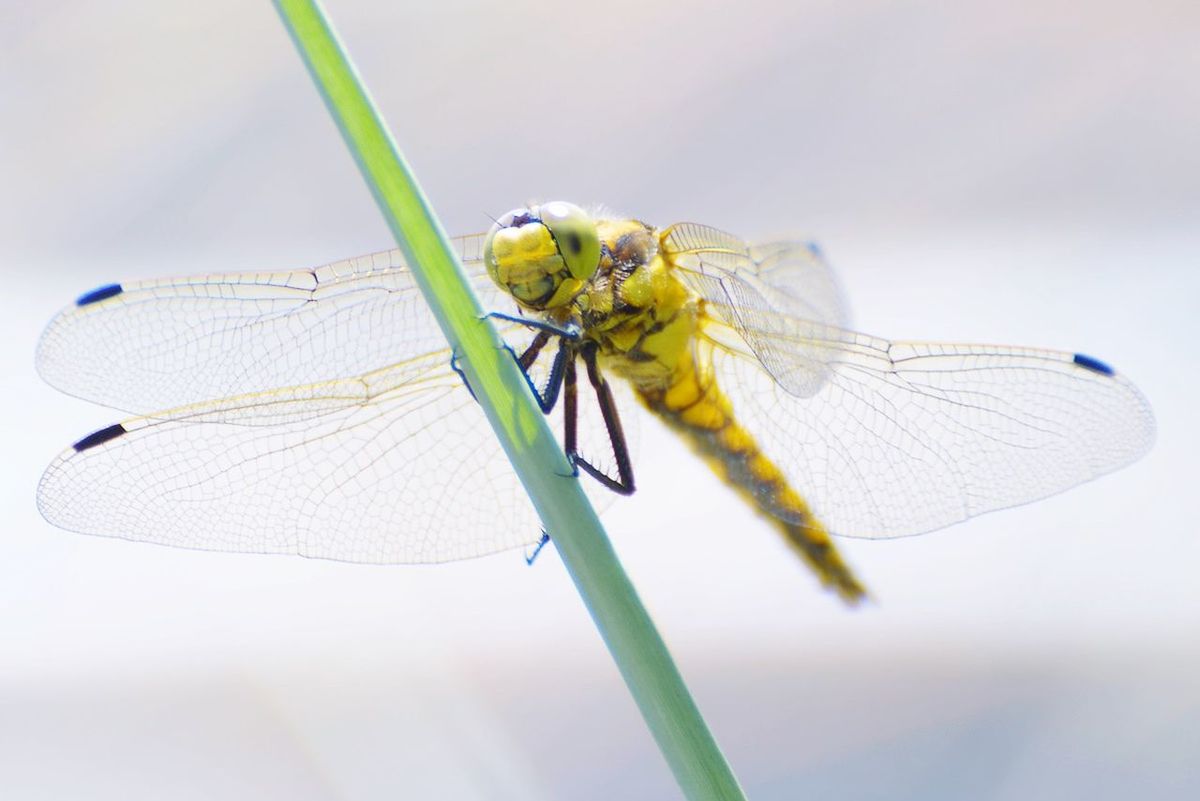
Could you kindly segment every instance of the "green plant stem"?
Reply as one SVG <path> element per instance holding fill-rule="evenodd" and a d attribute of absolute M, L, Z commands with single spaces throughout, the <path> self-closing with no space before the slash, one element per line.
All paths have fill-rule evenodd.
<path fill-rule="evenodd" d="M 458 356 L 467 378 L 561 556 L 648 725 L 688 799 L 744 799 L 744 795 L 683 682 L 667 650 L 616 557 L 608 539 L 545 420 L 529 392 L 525 380 L 472 293 L 448 239 L 385 126 L 318 3 L 304 0 L 275 0 L 278 9 L 359 166 L 442 329 Z"/>

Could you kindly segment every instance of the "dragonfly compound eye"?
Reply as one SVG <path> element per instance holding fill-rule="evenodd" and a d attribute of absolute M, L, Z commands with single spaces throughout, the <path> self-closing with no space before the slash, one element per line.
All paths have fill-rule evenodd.
<path fill-rule="evenodd" d="M 596 225 L 588 213 L 574 204 L 559 201 L 545 204 L 539 208 L 541 220 L 555 238 L 559 250 L 572 276 L 581 281 L 589 281 L 598 267 L 601 251 Z"/>
<path fill-rule="evenodd" d="M 485 241 L 483 257 L 489 274 L 495 283 L 525 307 L 539 311 L 563 306 L 574 298 L 595 273 L 600 260 L 600 243 L 594 222 L 582 208 L 564 202 L 554 202 L 530 209 L 517 209 L 503 216 L 492 228 Z"/>

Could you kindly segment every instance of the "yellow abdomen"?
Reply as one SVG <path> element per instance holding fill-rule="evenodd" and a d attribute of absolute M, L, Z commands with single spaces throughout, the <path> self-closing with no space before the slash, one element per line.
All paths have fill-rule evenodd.
<path fill-rule="evenodd" d="M 732 404 L 717 383 L 709 361 L 696 355 L 703 304 L 673 273 L 671 264 L 657 254 L 645 259 L 630 259 L 622 272 L 615 264 L 602 264 L 603 280 L 598 281 L 576 302 L 586 335 L 598 343 L 604 368 L 630 382 L 644 404 L 684 438 L 709 466 L 764 516 L 773 522 L 825 583 L 850 602 L 863 598 L 865 591 L 842 560 L 825 529 L 802 498 L 788 484 L 781 470 L 763 453 L 751 433 L 737 422 Z M 613 232 L 601 230 L 611 252 L 621 252 L 618 243 L 629 241 L 628 224 L 609 224 L 624 226 Z"/>
<path fill-rule="evenodd" d="M 854 602 L 865 596 L 865 590 L 841 558 L 827 531 L 800 496 L 788 485 L 781 471 L 761 450 L 751 434 L 737 422 L 730 402 L 711 375 L 706 375 L 690 358 L 680 364 L 672 382 L 664 389 L 639 389 L 638 394 L 645 405 L 685 439 L 719 476 L 782 532 L 789 543 L 817 573 L 825 585 L 833 588 L 847 601 Z"/>

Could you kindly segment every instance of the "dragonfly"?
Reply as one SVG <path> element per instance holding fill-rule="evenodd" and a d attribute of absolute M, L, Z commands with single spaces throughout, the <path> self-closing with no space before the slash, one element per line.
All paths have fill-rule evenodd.
<path fill-rule="evenodd" d="M 783 537 L 822 582 L 850 603 L 865 597 L 864 587 L 830 536 L 887 538 L 926 533 L 987 512 L 1041 499 L 1130 464 L 1151 447 L 1156 423 L 1147 400 L 1129 380 L 1098 359 L 1079 353 L 1021 347 L 893 341 L 853 331 L 839 282 L 818 247 L 794 240 L 753 245 L 715 228 L 686 222 L 662 228 L 557 201 L 509 211 L 486 233 L 452 240 L 467 277 L 525 371 L 542 410 L 553 415 L 566 453 L 598 502 L 635 491 L 629 421 L 646 411 L 673 431 Z M 86 533 L 195 549 L 271 553 L 378 564 L 443 562 L 535 545 L 543 536 L 537 517 L 464 380 L 400 250 L 389 250 L 308 269 L 208 275 L 108 284 L 85 294 L 51 320 L 35 357 L 43 379 L 64 392 L 138 415 L 80 438 L 50 463 L 38 486 L 38 509 L 55 526 Z"/>

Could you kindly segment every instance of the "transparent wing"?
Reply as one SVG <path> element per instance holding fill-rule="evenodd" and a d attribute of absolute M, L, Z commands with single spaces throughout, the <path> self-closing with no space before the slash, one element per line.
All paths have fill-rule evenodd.
<path fill-rule="evenodd" d="M 835 534 L 864 537 L 892 537 L 926 532 L 986 512 L 1042 498 L 1126 465 L 1148 450 L 1154 436 L 1154 419 L 1146 400 L 1130 382 L 1093 358 L 1070 353 L 1009 347 L 894 342 L 759 310 L 753 317 L 743 316 L 736 329 L 714 317 L 705 319 L 701 358 L 711 358 L 716 374 L 738 417 Z M 815 392 L 797 393 L 777 375 L 810 370 L 813 363 L 821 365 L 823 380 Z M 768 366 L 735 342 L 743 331 L 769 345 L 774 361 Z"/>
<path fill-rule="evenodd" d="M 47 380 L 70 393 L 130 410 L 176 406 L 93 433 L 59 456 L 46 471 L 38 490 L 39 509 L 51 523 L 81 532 L 198 549 L 275 553 L 373 563 L 434 562 L 471 557 L 537 542 L 541 526 L 483 414 L 452 369 L 444 340 L 398 251 L 387 251 L 305 271 L 170 279 L 102 288 L 54 319 L 39 345 L 38 366 Z M 512 306 L 486 276 L 477 257 L 479 236 L 456 241 L 486 308 Z M 612 504 L 613 494 L 584 483 L 598 509 Z M 529 332 L 518 324 L 501 327 L 517 348 Z"/>
<path fill-rule="evenodd" d="M 754 246 L 720 230 L 690 223 L 672 225 L 662 233 L 663 253 L 678 269 L 677 274 L 706 302 L 708 313 L 734 330 L 737 336 L 727 337 L 726 347 L 742 349 L 756 358 L 791 393 L 805 398 L 817 394 L 830 376 L 820 352 L 803 353 L 803 346 L 793 345 L 781 353 L 776 342 L 802 325 L 814 339 L 827 329 L 842 329 L 849 325 L 849 316 L 840 286 L 827 263 L 814 245 L 797 242 L 780 242 Z"/>
<path fill-rule="evenodd" d="M 39 344 L 35 363 L 46 382 L 69 394 L 124 410 L 143 413 L 189 403 L 353 376 L 436 351 L 445 353 L 446 344 L 398 249 L 341 261 L 313 269 L 141 281 L 105 287 L 87 294 L 52 320 Z M 454 242 L 485 308 L 505 311 L 514 305 L 489 280 L 480 260 L 483 235 L 459 238 Z"/>
<path fill-rule="evenodd" d="M 472 557 L 539 541 L 539 522 L 484 416 L 442 354 L 431 354 L 353 378 L 244 395 L 132 419 L 91 435 L 60 455 L 48 468 L 38 488 L 38 504 L 43 515 L 55 525 L 82 532 L 196 549 L 289 554 L 366 563 L 436 562 Z"/>

